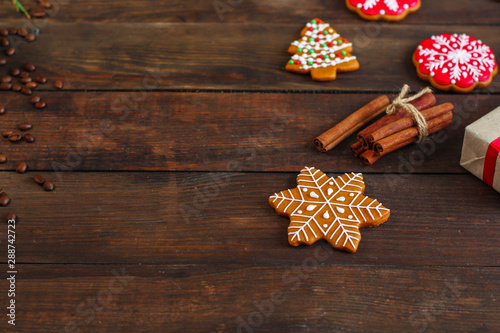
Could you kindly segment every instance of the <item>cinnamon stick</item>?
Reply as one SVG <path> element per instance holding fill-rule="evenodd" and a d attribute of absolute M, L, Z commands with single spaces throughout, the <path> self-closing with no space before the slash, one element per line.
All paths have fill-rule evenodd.
<path fill-rule="evenodd" d="M 372 101 L 355 112 L 329 130 L 317 137 L 314 142 L 318 150 L 322 152 L 327 152 L 333 148 L 345 139 L 377 116 L 384 112 L 385 108 L 389 105 L 390 101 L 387 96 L 383 95 Z"/>
<path fill-rule="evenodd" d="M 386 147 L 381 153 L 378 153 L 374 150 L 368 150 L 360 156 L 361 160 L 367 165 L 371 165 L 375 163 L 379 159 L 384 156 L 398 149 L 408 145 L 416 141 L 417 137 L 412 138 L 408 139 L 398 142 L 390 147 Z M 431 134 L 447 127 L 451 125 L 452 121 L 452 118 L 447 118 L 449 119 L 439 123 L 436 127 L 429 128 L 429 134 Z"/>
<path fill-rule="evenodd" d="M 391 115 L 386 115 L 378 120 L 377 121 L 358 133 L 358 139 L 363 140 L 362 142 L 364 147 L 367 148 L 369 147 L 369 143 L 366 137 L 374 132 L 387 125 L 395 121 L 404 117 L 408 116 L 408 112 L 403 108 L 397 110 L 395 114 Z M 414 101 L 411 101 L 410 104 L 414 105 L 419 111 L 433 107 L 436 103 L 436 99 L 433 93 L 428 93 L 419 98 Z"/>
<path fill-rule="evenodd" d="M 397 146 L 399 149 L 401 143 L 411 139 L 411 143 L 417 141 L 418 137 L 418 130 L 416 126 L 415 126 L 389 136 L 378 141 L 373 144 L 373 149 L 379 154 L 381 154 L 387 150 L 391 150 L 393 147 Z M 452 121 L 453 115 L 451 111 L 445 114 L 430 120 L 427 123 L 429 130 L 429 135 L 447 126 L 442 125 Z"/>
<path fill-rule="evenodd" d="M 366 151 L 366 148 L 363 147 L 361 140 L 358 140 L 357 142 L 352 145 L 351 146 L 351 150 L 356 157 L 359 157 L 362 153 Z"/>
<path fill-rule="evenodd" d="M 414 118 L 408 116 L 395 121 L 377 130 L 365 138 L 370 146 L 375 142 L 380 140 L 391 135 L 417 125 L 416 124 Z M 427 122 L 442 115 L 452 111 L 454 108 L 453 104 L 449 103 L 446 103 L 421 111 L 422 115 Z"/>

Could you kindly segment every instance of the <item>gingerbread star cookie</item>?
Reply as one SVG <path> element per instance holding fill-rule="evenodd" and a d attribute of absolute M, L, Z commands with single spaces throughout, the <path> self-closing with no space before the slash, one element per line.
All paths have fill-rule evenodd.
<path fill-rule="evenodd" d="M 350 252 L 356 252 L 361 238 L 359 228 L 377 226 L 385 222 L 390 217 L 390 210 L 377 201 L 363 195 L 365 187 L 361 173 L 350 173 L 337 178 L 330 178 L 318 169 L 305 167 L 297 177 L 297 187 L 274 194 L 269 199 L 270 205 L 281 215 L 290 217 L 290 224 L 288 228 L 288 241 L 293 246 L 304 244 L 310 245 L 321 239 L 328 241 L 333 247 Z"/>
<path fill-rule="evenodd" d="M 477 87 L 483 88 L 489 85 L 498 71 L 498 67 L 493 53 L 489 46 L 485 45 L 479 40 L 464 34 L 460 35 L 456 34 L 441 34 L 425 40 L 419 45 L 413 56 L 413 62 L 417 69 L 417 74 L 422 80 L 429 81 L 435 88 L 446 91 L 451 90 L 462 93 L 466 93 L 471 91 Z"/>
<path fill-rule="evenodd" d="M 421 6 L 421 0 L 346 0 L 346 5 L 351 11 L 355 12 L 361 17 L 367 20 L 377 20 L 382 19 L 388 21 L 399 21 L 405 18 L 410 13 L 416 12 Z"/>
<path fill-rule="evenodd" d="M 328 24 L 319 19 L 315 19 L 307 23 L 301 34 L 302 38 L 293 42 L 287 52 L 294 54 L 286 65 L 286 70 L 292 72 L 303 74 L 310 73 L 312 78 L 317 81 L 328 81 L 335 80 L 337 72 L 347 72 L 359 69 L 359 64 L 355 56 L 351 56 L 352 48 L 352 44 L 342 37 Z"/>

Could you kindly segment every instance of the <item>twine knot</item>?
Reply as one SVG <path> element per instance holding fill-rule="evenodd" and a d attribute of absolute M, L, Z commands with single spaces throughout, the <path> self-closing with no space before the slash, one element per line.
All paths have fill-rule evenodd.
<path fill-rule="evenodd" d="M 406 110 L 414 119 L 418 129 L 418 142 L 423 141 L 428 135 L 428 129 L 427 124 L 424 118 L 420 112 L 411 102 L 419 98 L 428 93 L 432 93 L 432 89 L 428 87 L 424 88 L 418 93 L 409 98 L 405 98 L 406 94 L 410 91 L 410 87 L 406 84 L 405 84 L 400 93 L 398 97 L 393 100 L 392 104 L 387 107 L 386 112 L 389 116 L 395 113 L 397 109 L 402 108 Z"/>

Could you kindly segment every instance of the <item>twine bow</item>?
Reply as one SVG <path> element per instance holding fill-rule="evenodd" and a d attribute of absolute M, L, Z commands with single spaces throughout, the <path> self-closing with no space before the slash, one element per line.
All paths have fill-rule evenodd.
<path fill-rule="evenodd" d="M 418 138 L 418 142 L 423 141 L 428 135 L 428 129 L 426 121 L 420 112 L 415 106 L 410 103 L 415 100 L 428 93 L 432 93 L 432 89 L 428 87 L 423 89 L 418 93 L 409 98 L 405 98 L 406 94 L 410 91 L 410 87 L 406 84 L 405 84 L 397 98 L 393 100 L 392 104 L 387 107 L 386 112 L 389 116 L 395 113 L 397 109 L 402 108 L 406 110 L 414 119 L 416 123 L 418 130 L 419 135 Z"/>

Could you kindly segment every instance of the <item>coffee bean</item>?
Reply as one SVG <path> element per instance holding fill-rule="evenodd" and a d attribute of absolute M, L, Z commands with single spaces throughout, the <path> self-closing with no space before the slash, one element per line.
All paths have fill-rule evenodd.
<path fill-rule="evenodd" d="M 0 58 L 0 65 L 5 65 L 7 62 L 8 61 L 4 58 Z"/>
<path fill-rule="evenodd" d="M 6 222 L 12 221 L 16 221 L 17 223 L 17 218 L 16 214 L 12 212 L 8 212 L 5 216 Z"/>
<path fill-rule="evenodd" d="M 3 154 L 0 153 L 0 164 L 6 163 L 7 161 L 7 157 Z"/>
<path fill-rule="evenodd" d="M 24 136 L 24 140 L 28 143 L 32 143 L 35 142 L 35 137 L 30 133 L 26 133 Z"/>
<path fill-rule="evenodd" d="M 28 72 L 24 71 L 22 71 L 19 75 L 19 77 L 24 78 L 29 77 L 30 74 Z"/>
<path fill-rule="evenodd" d="M 17 68 L 13 68 L 10 73 L 11 76 L 15 76 L 14 77 L 19 75 L 21 71 L 19 71 L 21 70 Z"/>
<path fill-rule="evenodd" d="M 4 190 L 2 189 L 0 189 L 0 195 L 3 195 L 4 194 Z"/>
<path fill-rule="evenodd" d="M 6 138 L 11 134 L 14 132 L 11 130 L 6 130 L 2 132 L 2 136 L 5 138 Z"/>
<path fill-rule="evenodd" d="M 41 185 L 45 182 L 45 179 L 40 174 L 36 174 L 33 178 L 35 182 Z"/>
<path fill-rule="evenodd" d="M 0 29 L 0 36 L 4 36 L 4 37 L 8 35 L 8 30 L 6 29 Z"/>
<path fill-rule="evenodd" d="M 11 88 L 13 92 L 14 91 L 17 92 L 21 91 L 22 87 L 21 85 L 16 83 L 17 84 L 13 84 Z"/>
<path fill-rule="evenodd" d="M 9 46 L 10 44 L 10 43 L 7 37 L 3 37 L 0 41 L 0 44 L 5 47 Z"/>
<path fill-rule="evenodd" d="M 28 33 L 27 29 L 23 28 L 20 28 L 17 32 L 18 35 L 22 37 L 25 37 Z M 26 8 L 24 9 L 28 10 Z M 27 6 L 23 6 L 25 7 Z"/>
<path fill-rule="evenodd" d="M 5 82 L 0 82 L 0 90 L 5 91 L 10 90 L 12 86 L 11 83 Z"/>
<path fill-rule="evenodd" d="M 16 169 L 16 172 L 19 173 L 23 173 L 27 170 L 28 166 L 25 162 L 21 162 L 17 165 Z"/>
<path fill-rule="evenodd" d="M 31 16 L 32 16 L 36 18 L 42 18 L 46 16 L 46 14 L 45 10 L 41 9 L 37 9 L 31 12 Z"/>
<path fill-rule="evenodd" d="M 2 105 L 0 105 L 0 115 L 1 115 L 5 114 L 6 110 L 4 106 Z"/>
<path fill-rule="evenodd" d="M 45 8 L 48 9 L 52 7 L 52 4 L 47 0 L 42 0 L 41 2 L 40 0 L 40 5 Z"/>
<path fill-rule="evenodd" d="M 9 83 L 12 82 L 12 77 L 8 75 L 5 75 L 0 78 L 0 82 L 5 82 Z"/>
<path fill-rule="evenodd" d="M 32 129 L 33 125 L 27 122 L 23 122 L 25 123 L 20 123 L 18 126 L 19 130 L 24 131 L 26 131 Z"/>
<path fill-rule="evenodd" d="M 46 103 L 42 100 L 41 100 L 35 104 L 35 108 L 40 109 L 42 109 L 46 107 Z"/>
<path fill-rule="evenodd" d="M 4 194 L 0 196 L 0 206 L 7 206 L 9 204 L 10 200 L 8 196 Z"/>
<path fill-rule="evenodd" d="M 16 51 L 14 47 L 10 46 L 8 47 L 7 48 L 5 52 L 7 56 L 12 56 Z"/>
<path fill-rule="evenodd" d="M 32 42 L 36 40 L 36 36 L 32 33 L 28 33 L 30 34 L 26 35 L 25 40 L 29 42 Z"/>
<path fill-rule="evenodd" d="M 58 89 L 62 89 L 63 87 L 63 82 L 60 80 L 58 80 L 54 82 L 54 86 Z"/>
<path fill-rule="evenodd" d="M 34 104 L 38 103 L 41 100 L 40 96 L 36 95 L 33 95 L 30 100 L 31 103 Z"/>
<path fill-rule="evenodd" d="M 43 84 L 47 82 L 47 79 L 43 76 L 36 76 L 35 79 L 36 82 L 41 83 Z"/>
<path fill-rule="evenodd" d="M 31 89 L 28 88 L 28 87 L 24 87 L 21 89 L 21 93 L 25 95 L 31 95 L 32 93 Z"/>
<path fill-rule="evenodd" d="M 43 183 L 43 187 L 45 191 L 52 191 L 56 188 L 55 187 L 54 183 L 50 182 L 51 181 L 46 181 Z"/>
<path fill-rule="evenodd" d="M 18 34 L 17 33 L 17 28 L 13 27 L 10 27 L 9 30 L 9 34 L 14 35 Z"/>
<path fill-rule="evenodd" d="M 32 89 L 35 89 L 37 87 L 37 83 L 32 81 L 31 81 L 27 83 L 26 82 L 25 87 Z"/>
<path fill-rule="evenodd" d="M 33 63 L 29 63 L 29 62 L 24 65 L 24 69 L 30 72 L 32 72 L 36 70 L 36 68 L 34 64 Z"/>
<path fill-rule="evenodd" d="M 25 84 L 31 82 L 32 82 L 32 78 L 28 76 L 26 77 L 22 77 L 20 80 L 21 83 Z"/>
<path fill-rule="evenodd" d="M 12 133 L 8 136 L 8 139 L 12 142 L 16 142 L 21 140 L 22 136 L 20 133 L 14 133 L 16 132 Z"/>

